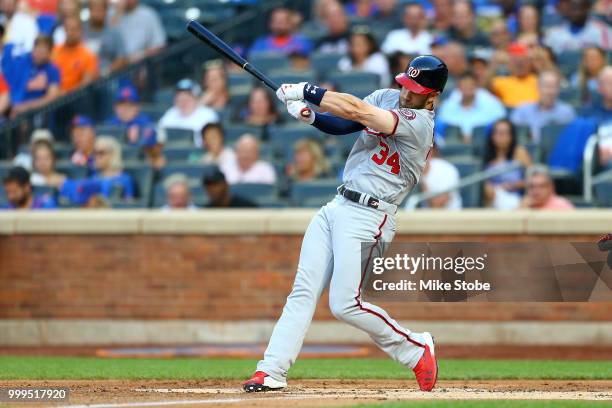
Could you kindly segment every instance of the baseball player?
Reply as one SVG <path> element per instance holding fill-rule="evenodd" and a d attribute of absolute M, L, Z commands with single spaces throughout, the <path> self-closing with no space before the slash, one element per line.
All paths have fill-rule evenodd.
<path fill-rule="evenodd" d="M 308 226 L 303 241 L 294 285 L 281 315 L 274 329 L 263 359 L 258 364 L 256 373 L 242 385 L 246 392 L 276 390 L 286 387 L 287 372 L 296 359 L 313 316 L 317 302 L 325 287 L 329 286 L 329 307 L 336 318 L 368 333 L 377 346 L 395 360 L 413 370 L 421 391 L 431 391 L 438 378 L 433 336 L 429 332 L 415 333 L 402 327 L 381 308 L 362 300 L 361 295 L 365 273 L 372 258 L 383 254 L 386 244 L 392 241 L 396 230 L 395 215 L 397 207 L 418 182 L 433 143 L 434 127 L 434 102 L 446 84 L 448 71 L 444 62 L 433 56 L 425 55 L 414 58 L 406 71 L 395 77 L 402 90 L 383 89 L 375 91 L 363 100 L 349 94 L 333 92 L 308 83 L 282 84 L 276 95 L 285 103 L 290 114 L 300 121 L 310 124 L 326 133 L 339 135 L 362 131 L 348 157 L 337 196 L 317 213 Z M 306 102 L 319 106 L 328 113 L 321 114 L 310 110 Z M 362 256 L 360 245 L 367 241 L 369 248 Z"/>

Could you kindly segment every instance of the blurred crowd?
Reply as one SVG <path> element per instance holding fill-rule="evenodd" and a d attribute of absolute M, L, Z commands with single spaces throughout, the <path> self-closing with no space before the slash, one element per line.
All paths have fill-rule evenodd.
<path fill-rule="evenodd" d="M 607 0 L 455 0 L 398 1 L 394 0 L 316 0 L 312 16 L 305 16 L 290 8 L 278 8 L 269 13 L 268 34 L 234 47 L 280 82 L 312 81 L 328 88 L 364 97 L 376 88 L 397 87 L 393 79 L 418 54 L 434 54 L 447 62 L 450 77 L 436 110 L 436 150 L 427 165 L 419 188 L 423 192 L 445 192 L 420 204 L 428 207 L 458 209 L 465 207 L 568 209 L 574 205 L 556 192 L 556 180 L 560 169 L 577 179 L 586 142 L 591 134 L 611 135 L 612 121 L 612 8 Z M 200 77 L 182 79 L 174 86 L 162 107 L 146 110 L 136 85 L 124 84 L 115 92 L 114 115 L 100 124 L 81 114 L 72 118 L 71 145 L 62 147 L 48 130 L 34 131 L 30 145 L 15 158 L 15 167 L 2 180 L 9 208 L 48 208 L 56 206 L 119 206 L 137 202 L 136 206 L 171 208 L 279 206 L 282 202 L 301 206 L 294 189 L 308 182 L 329 181 L 329 187 L 340 183 L 342 167 L 354 137 L 336 138 L 297 127 L 269 90 L 257 85 L 237 67 L 220 61 L 207 61 Z M 89 0 L 86 9 L 77 0 L 33 1 L 1 0 L 4 26 L 0 106 L 9 116 L 40 105 L 105 73 L 159 50 L 165 43 L 164 31 L 153 9 L 134 0 L 122 0 L 110 7 L 106 0 Z M 501 170 L 484 183 L 477 203 L 467 204 L 459 191 L 448 191 L 464 177 L 460 163 L 467 159 L 479 163 L 471 170 Z M 612 169 L 612 137 L 600 139 L 597 152 L 597 167 Z M 139 160 L 151 169 L 153 190 L 145 197 L 141 171 L 130 171 L 124 161 Z M 60 160 L 80 168 L 60 172 L 57 165 Z"/>

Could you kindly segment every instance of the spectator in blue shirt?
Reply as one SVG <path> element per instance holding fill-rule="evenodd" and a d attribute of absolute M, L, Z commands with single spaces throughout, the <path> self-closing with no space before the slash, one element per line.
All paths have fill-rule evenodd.
<path fill-rule="evenodd" d="M 92 120 L 88 117 L 84 115 L 76 115 L 72 121 L 71 137 L 74 150 L 71 156 L 71 162 L 76 165 L 81 166 L 87 166 L 88 170 L 90 173 L 94 172 L 94 150 L 96 135 Z"/>
<path fill-rule="evenodd" d="M 559 97 L 561 78 L 559 73 L 554 70 L 550 70 L 541 72 L 538 79 L 539 100 L 537 102 L 524 104 L 517 107 L 512 113 L 510 117 L 511 121 L 516 125 L 524 125 L 530 127 L 532 138 L 536 141 L 540 140 L 541 129 L 545 126 L 553 124 L 566 124 L 572 121 L 576 115 L 573 107 L 567 103 L 560 100 Z"/>
<path fill-rule="evenodd" d="M 598 89 L 599 93 L 592 104 L 584 109 L 583 116 L 593 119 L 597 124 L 599 126 L 612 124 L 612 65 L 605 66 L 600 73 L 598 79 Z"/>
<path fill-rule="evenodd" d="M 121 145 L 112 137 L 101 136 L 96 139 L 94 152 L 96 173 L 90 179 L 99 183 L 101 196 L 106 199 L 111 199 L 130 200 L 134 198 L 134 188 L 133 181 L 129 174 L 123 172 L 123 165 L 121 155 Z"/>
<path fill-rule="evenodd" d="M 20 210 L 39 209 L 51 209 L 58 208 L 54 198 L 48 194 L 38 196 L 34 196 L 30 179 L 30 173 L 22 167 L 15 167 L 10 170 L 8 174 L 3 180 L 3 185 L 8 202 L 7 208 Z"/>
<path fill-rule="evenodd" d="M 15 116 L 28 110 L 43 106 L 59 95 L 60 74 L 58 69 L 50 60 L 53 45 L 50 37 L 38 36 L 35 41 L 32 52 L 15 56 L 12 51 L 12 44 L 7 45 L 4 50 L 2 61 L 3 73 L 9 86 L 12 106 L 11 116 Z"/>
<path fill-rule="evenodd" d="M 443 123 L 460 127 L 465 143 L 471 140 L 472 132 L 475 127 L 484 126 L 488 125 L 505 116 L 506 110 L 500 100 L 488 91 L 478 87 L 474 73 L 468 72 L 462 75 L 458 82 L 458 86 L 441 105 L 439 110 L 438 119 Z"/>
<path fill-rule="evenodd" d="M 117 93 L 115 99 L 114 110 L 115 114 L 105 122 L 110 125 L 121 126 L 126 128 L 126 140 L 128 144 L 135 145 L 140 144 L 140 136 L 143 129 L 154 125 L 150 117 L 140 111 L 139 100 L 136 88 L 131 85 L 127 85 L 120 88 Z"/>
<path fill-rule="evenodd" d="M 295 52 L 300 52 L 307 55 L 312 51 L 313 45 L 309 39 L 303 36 L 293 33 L 294 27 L 292 20 L 292 12 L 286 8 L 277 8 L 272 13 L 270 19 L 269 27 L 271 34 L 257 39 L 252 46 L 249 52 L 250 55 L 258 53 L 280 53 L 288 55 Z"/>

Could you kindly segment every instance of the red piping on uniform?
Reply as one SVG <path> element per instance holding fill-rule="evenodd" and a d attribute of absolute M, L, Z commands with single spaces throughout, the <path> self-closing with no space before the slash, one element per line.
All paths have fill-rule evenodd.
<path fill-rule="evenodd" d="M 385 324 L 389 326 L 392 330 L 403 337 L 408 341 L 417 346 L 425 349 L 425 345 L 417 342 L 410 338 L 410 336 L 393 326 L 385 317 L 373 310 L 366 308 L 362 305 L 360 300 L 361 294 L 361 289 L 371 257 L 373 249 L 376 247 L 382 234 L 382 229 L 385 224 L 389 215 L 385 214 L 383 219 L 381 223 L 378 228 L 378 232 L 375 237 L 375 242 L 370 248 L 369 254 L 362 274 L 358 290 L 358 293 L 355 299 L 360 310 L 367 312 L 376 316 L 383 320 Z"/>
<path fill-rule="evenodd" d="M 388 136 L 391 136 L 395 134 L 396 133 L 399 122 L 399 118 L 397 113 L 391 110 L 388 111 L 391 112 L 393 114 L 395 121 L 394 127 L 392 133 Z"/>

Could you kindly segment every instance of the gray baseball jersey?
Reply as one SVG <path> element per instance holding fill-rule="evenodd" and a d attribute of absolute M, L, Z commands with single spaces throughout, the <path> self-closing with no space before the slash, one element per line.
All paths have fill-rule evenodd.
<path fill-rule="evenodd" d="M 372 196 L 393 204 L 399 205 L 418 182 L 422 173 L 428 153 L 433 144 L 434 124 L 434 112 L 426 109 L 417 109 L 399 108 L 399 90 L 383 89 L 375 92 L 366 97 L 364 101 L 377 107 L 388 110 L 394 115 L 396 122 L 395 132 L 389 136 L 371 129 L 364 129 L 353 147 L 347 160 L 344 170 L 343 181 L 347 188 L 372 195 Z"/>

